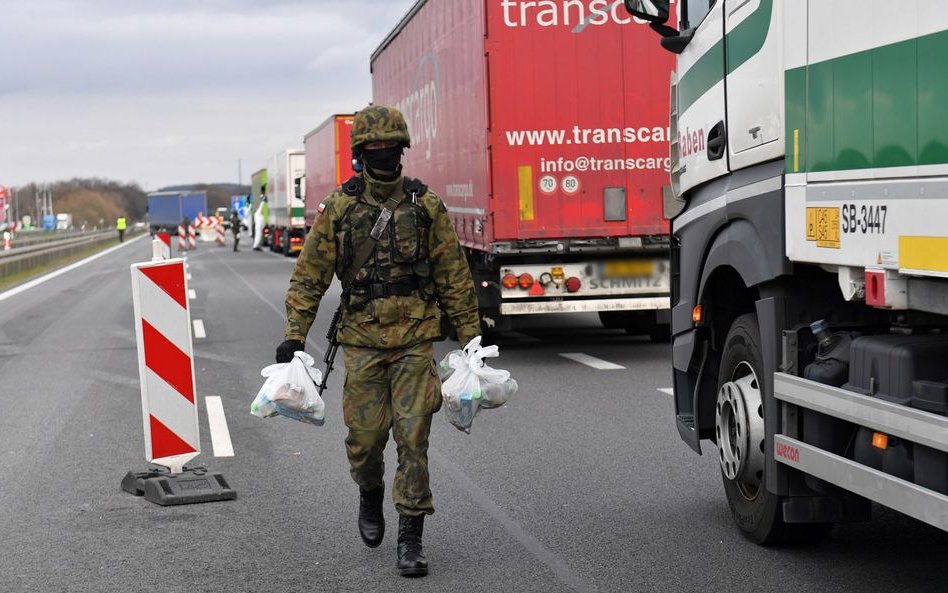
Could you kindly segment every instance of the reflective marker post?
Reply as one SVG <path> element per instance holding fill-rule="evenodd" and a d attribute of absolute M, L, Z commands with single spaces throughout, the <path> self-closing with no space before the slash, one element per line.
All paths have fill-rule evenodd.
<path fill-rule="evenodd" d="M 171 257 L 171 239 L 169 233 L 156 233 L 155 238 L 153 241 L 153 261 L 160 260 L 169 260 Z"/>
<path fill-rule="evenodd" d="M 122 489 L 161 505 L 171 505 L 234 499 L 237 495 L 220 474 L 208 472 L 204 469 L 186 468 L 185 464 L 200 454 L 200 445 L 194 372 L 190 314 L 185 267 L 183 259 L 173 259 L 131 265 L 133 299 L 138 349 L 146 461 L 163 468 L 136 473 L 130 471 L 122 481 Z"/>

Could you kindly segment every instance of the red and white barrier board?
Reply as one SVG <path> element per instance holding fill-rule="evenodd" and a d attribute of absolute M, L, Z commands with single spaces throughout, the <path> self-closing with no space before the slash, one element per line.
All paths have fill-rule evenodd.
<path fill-rule="evenodd" d="M 196 405 L 190 313 L 184 259 L 172 260 L 131 265 L 133 299 L 138 347 L 146 461 L 169 468 L 174 473 L 181 473 L 184 464 L 200 453 L 197 405 Z"/>
<path fill-rule="evenodd" d="M 153 250 L 153 259 L 155 258 L 167 260 L 171 258 L 171 239 L 169 233 L 156 233 Z"/>

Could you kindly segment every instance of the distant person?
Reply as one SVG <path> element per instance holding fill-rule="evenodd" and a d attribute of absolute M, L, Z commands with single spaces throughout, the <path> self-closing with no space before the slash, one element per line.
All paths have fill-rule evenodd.
<path fill-rule="evenodd" d="M 233 251 L 235 252 L 239 251 L 238 246 L 240 237 L 241 227 L 241 221 L 237 210 L 233 209 L 231 212 L 230 221 L 231 228 L 234 238 L 234 244 Z"/>
<path fill-rule="evenodd" d="M 123 216 L 119 216 L 116 222 L 116 227 L 118 231 L 120 242 L 124 242 L 124 236 L 127 226 L 126 218 Z"/>
<path fill-rule="evenodd" d="M 240 213 L 243 223 L 247 228 L 251 240 L 252 242 L 255 236 L 254 231 L 253 212 L 254 214 L 253 205 L 253 195 L 246 195 L 245 205 L 241 208 Z"/>
<path fill-rule="evenodd" d="M 261 193 L 259 204 L 253 217 L 254 223 L 254 237 L 253 250 L 257 251 L 261 251 L 264 237 L 265 226 L 267 223 L 269 209 L 268 208 L 267 197 Z"/>
<path fill-rule="evenodd" d="M 189 245 L 189 229 L 191 225 L 191 220 L 185 215 L 179 228 L 179 235 L 183 241 L 184 249 L 185 251 Z"/>

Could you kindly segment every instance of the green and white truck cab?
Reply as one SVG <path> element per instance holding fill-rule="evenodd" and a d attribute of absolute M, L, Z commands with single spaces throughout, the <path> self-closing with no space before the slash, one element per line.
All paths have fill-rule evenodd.
<path fill-rule="evenodd" d="M 665 211 L 672 220 L 672 324 L 675 404 L 679 434 L 700 454 L 703 438 L 715 442 L 729 506 L 742 533 L 759 544 L 826 537 L 834 523 L 869 519 L 871 500 L 948 531 L 948 116 L 948 2 L 919 0 L 886 5 L 855 0 L 679 0 L 625 0 L 626 9 L 661 35 L 661 45 L 678 56 L 671 82 L 671 171 Z"/>

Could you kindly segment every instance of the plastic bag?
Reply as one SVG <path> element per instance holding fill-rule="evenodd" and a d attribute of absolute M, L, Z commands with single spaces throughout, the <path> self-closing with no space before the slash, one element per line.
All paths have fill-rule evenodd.
<path fill-rule="evenodd" d="M 452 351 L 444 358 L 439 366 L 439 372 L 443 378 L 442 390 L 445 414 L 450 423 L 462 431 L 469 433 L 474 417 L 481 408 L 488 409 L 503 405 L 518 388 L 517 382 L 511 378 L 508 371 L 495 369 L 485 364 L 484 359 L 499 356 L 498 346 L 481 347 L 481 337 L 477 336 L 462 350 Z"/>
<path fill-rule="evenodd" d="M 448 379 L 455 370 L 450 361 L 453 355 L 459 355 L 463 356 L 463 350 L 453 350 L 446 355 L 441 361 L 438 368 L 439 376 L 442 382 Z"/>
<path fill-rule="evenodd" d="M 250 410 L 253 415 L 264 418 L 280 415 L 302 422 L 319 426 L 324 425 L 325 404 L 318 392 L 316 385 L 322 380 L 321 372 L 315 368 L 315 360 L 308 354 L 302 351 L 298 351 L 291 362 L 270 365 L 261 370 L 261 374 L 266 380 L 251 405 Z"/>

